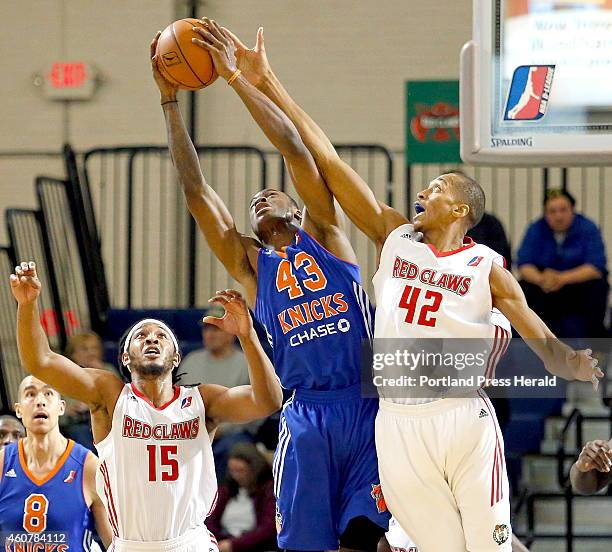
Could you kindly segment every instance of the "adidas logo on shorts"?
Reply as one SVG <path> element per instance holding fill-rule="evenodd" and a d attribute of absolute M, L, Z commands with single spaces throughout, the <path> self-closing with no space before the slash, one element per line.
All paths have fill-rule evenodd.
<path fill-rule="evenodd" d="M 479 415 L 479 419 L 481 418 L 488 417 L 489 415 L 485 409 L 481 409 Z"/>

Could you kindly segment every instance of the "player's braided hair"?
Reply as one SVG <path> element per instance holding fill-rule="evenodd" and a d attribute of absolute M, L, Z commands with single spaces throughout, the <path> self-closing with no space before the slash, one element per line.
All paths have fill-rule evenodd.
<path fill-rule="evenodd" d="M 117 359 L 119 372 L 123 380 L 127 383 L 131 383 L 131 374 L 126 365 L 123 364 L 122 355 L 125 347 L 126 341 L 131 331 L 134 326 L 127 328 L 121 337 L 119 342 L 118 355 Z M 180 364 L 172 369 L 172 383 L 176 384 L 180 382 L 181 376 L 185 373 L 179 373 L 178 370 Z M 180 347 L 178 347 L 176 352 L 181 354 Z"/>

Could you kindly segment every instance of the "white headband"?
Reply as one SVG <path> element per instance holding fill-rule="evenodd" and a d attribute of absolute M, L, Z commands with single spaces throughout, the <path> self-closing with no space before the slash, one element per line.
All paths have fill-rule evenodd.
<path fill-rule="evenodd" d="M 130 343 L 133 336 L 136 331 L 146 324 L 152 323 L 157 325 L 167 332 L 170 336 L 175 347 L 175 352 L 178 353 L 179 351 L 179 346 L 176 337 L 170 328 L 163 322 L 159 320 L 149 318 L 151 319 L 144 319 L 136 323 L 130 330 L 125 339 L 123 350 L 124 353 L 127 353 L 129 348 Z"/>

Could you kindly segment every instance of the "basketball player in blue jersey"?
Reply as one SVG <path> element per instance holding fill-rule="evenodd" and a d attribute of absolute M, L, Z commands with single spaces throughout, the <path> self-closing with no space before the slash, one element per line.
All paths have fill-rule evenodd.
<path fill-rule="evenodd" d="M 168 133 L 169 147 L 188 206 L 213 252 L 235 279 L 243 285 L 256 317 L 265 327 L 273 348 L 275 369 L 284 387 L 296 391 L 282 410 L 279 441 L 273 464 L 277 510 L 278 545 L 285 550 L 342 550 L 373 551 L 387 527 L 389 518 L 379 485 L 374 438 L 374 424 L 378 401 L 360 399 L 360 372 L 362 343 L 371 339 L 372 314 L 368 299 L 361 286 L 355 255 L 342 228 L 341 217 L 313 159 L 287 116 L 236 71 L 232 40 L 213 22 L 205 20 L 210 32 L 203 33 L 197 43 L 210 51 L 218 73 L 232 86 L 273 145 L 280 151 L 307 210 L 301 211 L 294 200 L 282 192 L 266 189 L 253 196 L 250 205 L 251 225 L 257 239 L 239 233 L 227 208 L 202 175 L 197 154 L 184 126 L 176 99 L 177 89 L 160 75 L 155 57 L 156 39 L 151 44 L 152 70 L 160 92 Z"/>
<path fill-rule="evenodd" d="M 92 531 L 95 527 L 106 547 L 111 543 L 112 533 L 105 509 L 95 489 L 96 456 L 87 449 L 61 435 L 57 421 L 64 411 L 65 405 L 58 392 L 33 376 L 27 376 L 21 383 L 19 389 L 19 402 L 15 404 L 17 416 L 25 423 L 26 437 L 5 447 L 0 453 L 0 534 L 3 548 L 9 552 L 26 543 L 41 543 L 40 551 L 76 552 L 100 549 L 92 539 Z"/>

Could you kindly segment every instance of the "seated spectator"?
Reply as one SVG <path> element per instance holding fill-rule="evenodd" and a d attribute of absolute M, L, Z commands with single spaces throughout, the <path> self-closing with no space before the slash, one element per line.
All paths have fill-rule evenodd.
<path fill-rule="evenodd" d="M 196 385 L 202 383 L 216 384 L 231 387 L 249 384 L 248 367 L 243 354 L 236 344 L 234 336 L 211 324 L 202 324 L 202 339 L 204 347 L 187 354 L 181 363 L 179 371 L 179 385 Z M 222 424 L 218 426 L 213 444 L 213 451 L 215 459 L 215 466 L 218 480 L 222 481 L 226 473 L 228 455 L 231 448 L 236 444 L 242 442 L 253 442 L 255 433 L 262 422 L 261 420 L 247 424 Z M 212 307 L 207 314 L 214 316 L 223 316 L 223 309 L 216 309 Z"/>
<path fill-rule="evenodd" d="M 606 487 L 611 481 L 612 457 L 612 441 L 598 440 L 587 442 L 582 450 L 577 461 L 572 466 L 570 472 L 570 479 L 573 490 L 578 494 L 587 495 L 595 494 Z"/>
<path fill-rule="evenodd" d="M 276 550 L 275 502 L 271 469 L 269 464 L 253 444 L 241 443 L 232 448 L 229 457 L 226 483 L 219 487 L 217 503 L 212 513 L 207 519 L 207 527 L 217 537 L 219 552 L 267 552 Z"/>
<path fill-rule="evenodd" d="M 17 418 L 11 415 L 2 415 L 0 418 L 0 451 L 4 446 L 17 441 L 25 436 L 25 428 Z"/>
<path fill-rule="evenodd" d="M 114 367 L 103 360 L 103 344 L 99 336 L 93 332 L 86 331 L 72 335 L 68 340 L 65 352 L 66 356 L 82 367 L 113 371 L 115 371 Z M 66 406 L 65 415 L 60 418 L 61 429 L 65 436 L 70 438 L 89 449 L 95 451 L 91 426 L 91 422 L 88 405 L 66 397 Z"/>
<path fill-rule="evenodd" d="M 511 247 L 506 235 L 504 228 L 500 220 L 492 214 L 485 212 L 481 220 L 478 224 L 468 231 L 467 236 L 471 237 L 476 242 L 485 245 L 489 247 L 504 257 L 506 264 L 506 268 L 510 269 L 511 265 Z"/>
<path fill-rule="evenodd" d="M 523 289 L 530 305 L 558 337 L 581 338 L 594 338 L 605 337 L 606 333 L 603 323 L 606 314 L 608 291 L 606 254 L 601 233 L 594 223 L 582 215 L 575 213 L 575 199 L 568 191 L 555 189 L 548 192 L 544 204 L 544 217 L 531 224 L 519 249 L 517 261 Z"/>

